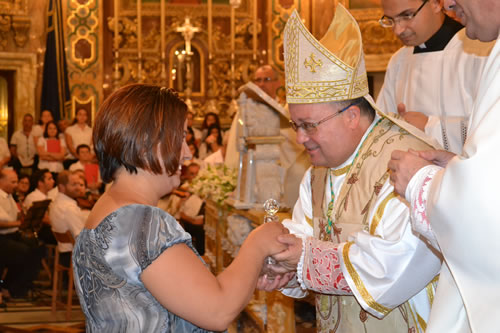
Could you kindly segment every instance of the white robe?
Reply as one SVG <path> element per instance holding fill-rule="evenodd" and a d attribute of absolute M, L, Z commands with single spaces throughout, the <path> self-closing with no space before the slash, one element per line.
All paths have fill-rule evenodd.
<path fill-rule="evenodd" d="M 298 188 L 301 180 L 305 172 L 310 165 L 309 157 L 305 151 L 304 147 L 296 142 L 296 134 L 289 124 L 289 118 L 284 117 L 280 112 L 280 133 L 285 139 L 280 145 L 280 164 L 284 171 L 283 184 L 284 202 L 289 207 L 293 207 L 298 198 L 299 192 Z M 233 120 L 228 136 L 228 142 L 224 164 L 229 167 L 234 168 L 238 168 L 239 158 L 237 130 L 238 124 L 238 120 L 240 117 L 240 111 L 238 111 Z"/>
<path fill-rule="evenodd" d="M 413 311 L 419 315 L 426 322 L 430 312 L 430 302 L 426 285 L 439 271 L 442 262 L 411 230 L 409 211 L 405 203 L 397 197 L 392 197 L 394 189 L 387 179 L 378 195 L 376 203 L 369 213 L 369 230 L 372 223 L 378 220 L 373 217 L 383 211 L 373 235 L 367 230 L 360 230 L 362 226 L 352 231 L 354 224 L 336 225 L 343 229 L 343 234 L 349 235 L 340 241 L 354 241 L 349 250 L 349 259 L 355 271 L 355 276 L 346 268 L 346 263 L 342 262 L 342 271 L 357 300 L 365 310 L 377 317 L 383 317 L 375 308 L 370 306 L 362 291 L 357 289 L 354 279 L 361 279 L 368 293 L 372 296 L 376 303 L 392 309 L 408 300 Z M 300 186 L 300 196 L 294 208 L 292 220 L 283 221 L 284 225 L 294 234 L 301 237 L 313 237 L 312 218 L 313 214 L 311 190 L 311 168 L 304 176 Z M 333 190 L 335 197 L 339 194 L 346 175 L 333 176 Z M 303 297 L 305 293 L 298 288 L 288 288 L 283 290 L 284 294 L 293 297 Z M 331 200 L 329 181 L 326 185 L 325 208 Z M 359 147 L 348 160 L 337 169 L 351 164 L 356 154 Z M 340 253 L 345 242 L 339 248 Z"/>
<path fill-rule="evenodd" d="M 429 223 L 445 260 L 442 270 L 427 332 L 431 333 L 452 332 L 497 332 L 500 309 L 500 262 L 497 256 L 500 252 L 500 221 L 498 191 L 500 187 L 500 176 L 498 169 L 500 162 L 500 132 L 498 128 L 500 121 L 500 42 L 498 39 L 485 66 L 469 123 L 469 136 L 463 148 L 463 155 L 453 158 L 446 167 L 435 174 L 429 185 L 426 210 Z M 420 169 L 411 181 L 407 190 L 407 196 L 410 202 L 414 202 L 420 189 L 414 179 L 419 178 L 423 179 L 433 168 Z"/>
<path fill-rule="evenodd" d="M 413 54 L 414 47 L 404 47 L 394 54 L 389 63 L 382 88 L 376 103 L 384 113 L 396 112 L 398 103 L 405 103 L 407 111 L 418 111 L 430 117 L 424 131 L 430 136 L 438 140 L 445 149 L 460 154 L 465 140 L 468 121 L 479 83 L 479 78 L 493 44 L 470 40 L 465 35 L 464 28 L 453 37 L 442 51 Z"/>

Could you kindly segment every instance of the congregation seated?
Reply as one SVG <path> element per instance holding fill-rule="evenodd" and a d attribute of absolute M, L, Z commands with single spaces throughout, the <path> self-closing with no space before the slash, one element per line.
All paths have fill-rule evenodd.
<path fill-rule="evenodd" d="M 34 202 L 43 201 L 48 199 L 53 200 L 57 193 L 57 188 L 54 188 L 54 181 L 52 173 L 46 169 L 44 169 L 35 171 L 32 177 L 32 184 L 37 187 L 25 197 L 22 209 L 25 215 Z M 48 211 L 42 220 L 42 224 L 37 232 L 39 240 L 46 244 L 56 244 L 55 239 L 50 230 L 50 221 Z"/>
<path fill-rule="evenodd" d="M 55 199 L 51 204 L 50 209 L 51 230 L 58 233 L 64 233 L 68 231 L 72 234 L 73 238 L 76 238 L 84 226 L 87 217 L 90 211 L 81 209 L 78 205 L 76 199 L 82 196 L 85 190 L 84 181 L 77 173 L 65 170 L 58 174 L 58 193 Z M 73 245 L 70 243 L 58 243 L 58 249 L 61 253 L 60 260 L 64 266 L 69 267 Z"/>
<path fill-rule="evenodd" d="M 7 267 L 7 273 L 2 288 L 8 291 L 12 297 L 25 297 L 32 287 L 32 283 L 40 270 L 41 252 L 36 239 L 29 239 L 23 236 L 20 231 L 21 221 L 21 213 L 12 196 L 18 185 L 18 178 L 17 173 L 13 170 L 3 168 L 0 172 L 0 273 Z"/>
<path fill-rule="evenodd" d="M 69 167 L 69 171 L 83 170 L 86 182 L 86 186 L 90 189 L 92 193 L 98 194 L 100 189 L 102 185 L 102 180 L 100 176 L 98 164 L 93 162 L 93 155 L 89 146 L 85 144 L 80 144 L 76 149 L 78 161 L 74 163 Z"/>
<path fill-rule="evenodd" d="M 31 183 L 35 187 L 33 191 L 26 195 L 23 205 L 24 213 L 32 206 L 33 202 L 46 200 L 49 199 L 53 200 L 57 192 L 53 190 L 55 182 L 52 173 L 47 169 L 38 170 L 33 174 Z"/>
<path fill-rule="evenodd" d="M 97 193 L 92 191 L 88 186 L 84 170 L 78 169 L 77 169 L 73 171 L 70 171 L 78 175 L 83 182 L 84 186 L 84 189 L 82 194 L 78 197 L 76 199 L 78 206 L 82 209 L 90 210 L 99 198 L 101 194 L 98 192 Z"/>
<path fill-rule="evenodd" d="M 13 194 L 13 197 L 18 206 L 19 210 L 21 211 L 26 197 L 29 192 L 30 188 L 30 177 L 27 175 L 22 174 L 18 176 L 18 185 Z"/>

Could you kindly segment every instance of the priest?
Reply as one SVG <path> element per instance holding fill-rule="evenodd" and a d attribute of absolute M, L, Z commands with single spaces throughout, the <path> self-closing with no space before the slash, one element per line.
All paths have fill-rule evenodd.
<path fill-rule="evenodd" d="M 302 145 L 296 143 L 296 134 L 290 127 L 287 107 L 285 106 L 282 113 L 278 113 L 280 117 L 280 135 L 284 137 L 283 141 L 280 145 L 280 165 L 283 170 L 283 200 L 287 207 L 292 207 L 297 202 L 300 181 L 305 172 L 310 165 L 310 163 Z M 278 103 L 277 91 L 282 86 L 277 73 L 270 64 L 258 67 L 254 74 L 253 82 L 260 90 L 259 92 L 265 95 Z M 229 167 L 234 168 L 239 168 L 238 162 L 239 158 L 237 126 L 240 119 L 240 111 L 238 111 L 233 120 L 227 139 L 228 145 L 224 164 Z"/>
<path fill-rule="evenodd" d="M 385 112 L 400 112 L 404 119 L 437 139 L 446 150 L 460 154 L 466 138 L 469 116 L 480 79 L 480 75 L 493 44 L 472 40 L 467 37 L 462 24 L 444 14 L 440 0 L 382 0 L 383 15 L 379 22 L 383 27 L 390 28 L 405 46 L 393 55 L 387 68 L 383 86 L 377 100 L 378 106 Z"/>
<path fill-rule="evenodd" d="M 450 332 L 492 332 L 497 330 L 500 305 L 498 298 L 500 263 L 496 257 L 500 250 L 500 217 L 498 211 L 498 190 L 500 186 L 500 176 L 498 172 L 500 137 L 498 126 L 500 121 L 500 3 L 496 0 L 445 0 L 445 6 L 454 9 L 458 18 L 465 23 L 467 36 L 484 41 L 497 40 L 482 73 L 476 97 L 472 107 L 468 130 L 469 134 L 461 155 L 454 156 L 443 151 L 435 152 L 395 151 L 389 164 L 392 179 L 398 192 L 406 197 L 410 203 L 413 227 L 442 253 L 445 261 L 440 274 L 438 291 L 434 302 L 427 332 L 431 333 Z"/>

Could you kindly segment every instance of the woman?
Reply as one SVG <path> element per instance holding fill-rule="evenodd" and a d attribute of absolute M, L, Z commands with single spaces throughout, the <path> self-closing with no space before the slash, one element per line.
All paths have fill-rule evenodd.
<path fill-rule="evenodd" d="M 215 125 L 220 129 L 221 127 L 219 118 L 217 114 L 213 112 L 208 112 L 205 116 L 203 122 L 202 121 L 201 131 L 202 135 L 201 137 L 201 141 L 204 141 L 206 137 L 210 134 L 209 129 L 211 126 Z"/>
<path fill-rule="evenodd" d="M 80 144 L 85 144 L 92 148 L 92 128 L 88 124 L 88 120 L 89 118 L 86 110 L 84 109 L 77 110 L 73 124 L 66 129 L 65 134 L 65 138 L 67 147 L 70 154 L 66 157 L 65 168 L 67 168 L 78 159 L 76 149 Z"/>
<path fill-rule="evenodd" d="M 44 132 L 45 132 L 47 123 L 54 120 L 53 117 L 52 112 L 49 110 L 43 110 L 40 115 L 39 124 L 33 126 L 32 132 L 33 134 L 35 145 L 37 148 L 39 138 L 42 137 Z"/>
<path fill-rule="evenodd" d="M 43 137 L 39 138 L 37 149 L 40 161 L 38 167 L 41 169 L 47 169 L 54 174 L 54 179 L 57 179 L 57 174 L 63 170 L 63 161 L 66 154 L 66 148 L 65 141 L 60 139 L 59 130 L 55 122 L 50 120 L 46 125 Z"/>
<path fill-rule="evenodd" d="M 209 155 L 217 151 L 221 148 L 223 143 L 221 129 L 215 124 L 208 127 L 208 135 L 203 141 L 200 146 L 199 151 L 199 158 L 203 160 Z"/>
<path fill-rule="evenodd" d="M 114 182 L 95 204 L 82 231 L 78 236 L 73 255 L 76 289 L 87 320 L 86 324 L 88 332 L 205 332 L 200 327 L 210 330 L 224 330 L 251 298 L 266 257 L 282 251 L 284 247 L 275 240 L 278 235 L 286 232 L 280 223 L 267 223 L 253 231 L 241 248 L 233 263 L 217 277 L 212 275 L 194 249 L 190 237 L 174 218 L 155 206 L 161 197 L 178 187 L 181 161 L 190 156 L 185 140 L 187 106 L 171 90 L 143 84 L 134 84 L 119 89 L 107 98 L 96 117 L 93 137 L 103 182 Z M 282 285 L 289 277 L 285 278 L 275 284 Z"/>
<path fill-rule="evenodd" d="M 29 175 L 21 174 L 18 181 L 18 185 L 14 193 L 13 192 L 13 197 L 17 205 L 18 205 L 19 211 L 22 211 L 23 204 L 26 196 L 28 194 L 30 190 L 30 179 Z"/>

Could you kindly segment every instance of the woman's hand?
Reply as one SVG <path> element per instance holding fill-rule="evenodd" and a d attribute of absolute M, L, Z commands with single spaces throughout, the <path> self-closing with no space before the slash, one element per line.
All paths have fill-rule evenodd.
<path fill-rule="evenodd" d="M 263 252 L 264 257 L 271 256 L 287 249 L 286 245 L 278 241 L 278 236 L 288 233 L 290 232 L 283 226 L 281 222 L 269 222 L 262 225 L 252 231 L 247 240 L 252 243 L 252 247 L 257 247 L 255 248 Z"/>

